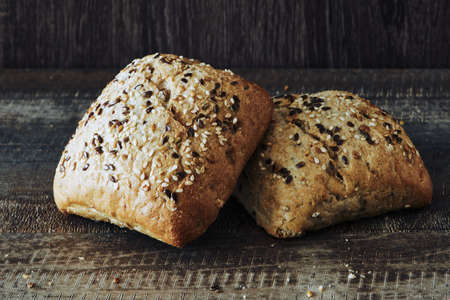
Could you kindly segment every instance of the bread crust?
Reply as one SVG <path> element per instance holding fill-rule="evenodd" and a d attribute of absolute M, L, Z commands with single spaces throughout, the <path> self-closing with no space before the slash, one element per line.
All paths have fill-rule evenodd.
<path fill-rule="evenodd" d="M 239 200 L 262 227 L 270 234 L 276 237 L 283 238 L 299 236 L 307 231 L 316 230 L 337 223 L 358 218 L 378 215 L 386 212 L 403 208 L 417 208 L 430 204 L 432 199 L 432 185 L 430 177 L 418 152 L 400 124 L 384 111 L 373 105 L 368 101 L 345 91 L 326 91 L 310 95 L 290 95 L 274 98 L 275 108 L 272 121 L 260 145 L 253 155 L 240 178 L 240 184 L 236 191 Z"/>
<path fill-rule="evenodd" d="M 181 247 L 206 231 L 231 193 L 244 166 L 270 122 L 273 109 L 270 97 L 264 89 L 227 70 L 219 70 L 198 61 L 168 54 L 154 54 L 135 60 L 122 70 L 105 88 L 80 121 L 77 129 L 62 154 L 54 179 L 54 199 L 60 211 L 79 215 L 96 220 L 106 221 L 136 230 L 174 246 Z"/>

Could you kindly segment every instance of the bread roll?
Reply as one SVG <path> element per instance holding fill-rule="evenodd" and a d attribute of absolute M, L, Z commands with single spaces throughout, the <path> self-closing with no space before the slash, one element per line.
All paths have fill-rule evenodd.
<path fill-rule="evenodd" d="M 405 208 L 417 208 L 431 203 L 432 195 L 432 186 L 430 177 L 418 152 L 400 125 L 384 111 L 373 105 L 368 101 L 350 93 L 341 91 L 325 91 L 316 94 L 308 95 L 289 95 L 273 98 L 275 109 L 272 122 L 260 145 L 242 174 L 239 187 L 236 191 L 239 200 L 262 227 L 271 235 L 281 238 L 296 237 L 310 230 L 314 230 L 347 220 L 376 215 L 390 211 Z"/>
<path fill-rule="evenodd" d="M 181 247 L 202 234 L 214 220 L 232 191 L 242 169 L 256 147 L 270 121 L 273 109 L 269 95 L 264 89 L 226 70 L 219 70 L 198 61 L 172 55 L 154 54 L 135 60 L 122 70 L 105 88 L 80 121 L 75 133 L 63 151 L 54 179 L 54 198 L 59 209 L 65 213 L 75 214 L 96 220 L 105 221 L 136 230 L 174 246 Z"/>

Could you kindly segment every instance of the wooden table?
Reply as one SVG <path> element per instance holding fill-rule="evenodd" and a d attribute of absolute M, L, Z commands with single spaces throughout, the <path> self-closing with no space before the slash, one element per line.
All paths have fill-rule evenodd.
<path fill-rule="evenodd" d="M 397 212 L 374 218 L 341 224 L 297 239 L 279 240 L 270 237 L 257 227 L 241 206 L 231 199 L 206 234 L 182 250 L 171 247 L 143 235 L 103 223 L 97 223 L 74 216 L 64 216 L 56 210 L 52 195 L 52 180 L 59 156 L 82 114 L 108 80 L 113 77 L 115 70 L 87 71 L 45 71 L 1 70 L 0 76 L 0 299 L 76 299 L 206 299 L 304 299 L 311 290 L 314 299 L 450 299 L 450 70 L 330 70 L 238 69 L 234 71 L 266 87 L 273 95 L 281 93 L 287 84 L 290 92 L 311 92 L 326 89 L 345 89 L 363 95 L 406 122 L 404 127 L 421 153 L 434 183 L 433 205 L 423 210 Z"/>

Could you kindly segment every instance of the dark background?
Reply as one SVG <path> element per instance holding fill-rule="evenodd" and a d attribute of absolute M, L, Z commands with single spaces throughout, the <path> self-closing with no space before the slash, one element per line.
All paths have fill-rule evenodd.
<path fill-rule="evenodd" d="M 286 67 L 315 68 L 449 68 L 450 12 L 450 1 L 442 0 L 378 1 L 312 0 L 308 1 L 274 0 L 247 1 L 227 0 L 174 0 L 166 1 L 118 0 L 0 0 L 0 68 L 116 68 L 126 65 L 131 59 L 155 52 L 169 52 L 190 57 L 195 57 L 219 67 Z"/>

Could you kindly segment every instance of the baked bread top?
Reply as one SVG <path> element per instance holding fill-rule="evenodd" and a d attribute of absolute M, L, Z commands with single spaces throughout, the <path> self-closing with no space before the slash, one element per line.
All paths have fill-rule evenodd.
<path fill-rule="evenodd" d="M 214 220 L 231 192 L 244 165 L 252 153 L 271 119 L 272 105 L 268 92 L 228 70 L 219 70 L 195 60 L 168 54 L 154 54 L 135 60 L 123 69 L 105 88 L 80 121 L 77 129 L 63 152 L 55 174 L 54 187 L 55 202 L 61 211 L 113 223 L 135 229 L 169 244 L 180 247 L 202 234 Z"/>
<path fill-rule="evenodd" d="M 275 109 L 272 122 L 260 145 L 241 176 L 240 187 L 237 191 L 239 199 L 260 225 L 273 235 L 279 237 L 291 237 L 300 235 L 305 231 L 321 228 L 331 224 L 360 217 L 376 215 L 391 210 L 412 207 L 419 207 L 431 203 L 432 193 L 432 184 L 428 173 L 418 152 L 400 124 L 384 111 L 373 105 L 368 101 L 348 92 L 338 91 L 326 91 L 310 95 L 287 95 L 273 98 Z"/>

